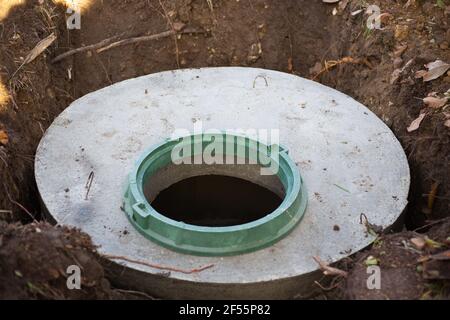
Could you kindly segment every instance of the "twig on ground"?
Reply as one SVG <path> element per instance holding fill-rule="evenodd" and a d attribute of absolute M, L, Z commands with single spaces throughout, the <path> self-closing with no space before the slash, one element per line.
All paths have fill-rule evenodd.
<path fill-rule="evenodd" d="M 94 44 L 70 50 L 54 58 L 51 62 L 54 63 L 58 62 L 73 55 L 87 51 L 94 50 L 99 53 L 109 50 L 113 48 L 130 44 L 148 41 L 161 39 L 172 35 L 183 34 L 205 34 L 206 32 L 201 29 L 185 28 L 185 30 L 175 31 L 177 30 L 170 30 L 162 32 L 157 34 L 141 36 L 115 41 L 121 36 L 119 35 L 106 39 Z"/>
<path fill-rule="evenodd" d="M 331 291 L 335 289 L 339 286 L 340 282 L 335 279 L 343 279 L 339 277 L 335 277 L 331 282 L 330 286 L 329 287 L 325 287 L 318 281 L 314 281 L 315 284 L 320 287 L 320 289 L 326 292 L 327 292 Z"/>
<path fill-rule="evenodd" d="M 116 47 L 145 41 L 155 40 L 170 36 L 171 35 L 175 34 L 175 32 L 171 30 L 167 31 L 165 31 L 157 34 L 145 36 L 136 37 L 120 40 L 116 42 L 109 44 L 106 46 L 97 49 L 97 53 L 100 53 Z"/>
<path fill-rule="evenodd" d="M 4 188 L 8 198 L 10 202 L 14 204 L 23 210 L 33 221 L 33 222 L 37 222 L 37 221 L 33 215 L 29 210 L 19 203 L 13 199 L 12 198 L 7 188 L 6 184 L 4 184 Z"/>
<path fill-rule="evenodd" d="M 412 231 L 418 231 L 434 225 L 442 223 L 450 219 L 450 217 L 448 217 L 434 221 L 431 222 L 423 226 L 417 228 Z"/>
<path fill-rule="evenodd" d="M 210 264 L 202 267 L 189 270 L 186 270 L 168 266 L 163 266 L 142 261 L 129 258 L 124 256 L 106 255 L 101 255 L 105 258 L 112 260 L 122 260 L 133 263 L 142 265 L 161 270 L 163 270 L 182 273 L 187 274 L 197 273 L 213 267 L 214 265 L 215 264 Z"/>
<path fill-rule="evenodd" d="M 346 64 L 364 64 L 368 66 L 369 67 L 371 67 L 370 63 L 367 60 L 363 59 L 363 60 L 355 58 L 349 57 L 344 57 L 338 60 L 333 60 L 325 61 L 324 66 L 324 68 L 317 73 L 317 74 L 313 76 L 311 80 L 315 80 L 324 73 L 329 71 L 331 69 L 339 65 Z"/>
<path fill-rule="evenodd" d="M 115 36 L 105 39 L 97 43 L 90 45 L 81 47 L 71 50 L 59 55 L 52 60 L 51 63 L 55 63 L 60 61 L 75 54 L 87 51 L 94 50 L 101 48 L 108 45 L 119 38 L 122 35 L 115 35 Z"/>
<path fill-rule="evenodd" d="M 383 233 L 383 228 L 380 226 L 370 223 L 367 217 L 364 213 L 361 213 L 360 216 L 360 224 L 363 224 L 366 228 L 367 233 L 368 233 L 376 237 Z"/>
<path fill-rule="evenodd" d="M 345 271 L 329 266 L 325 261 L 321 260 L 318 256 L 314 256 L 313 258 L 318 264 L 321 270 L 323 271 L 324 275 L 335 275 L 345 277 L 349 276 L 347 275 L 349 274 Z"/>

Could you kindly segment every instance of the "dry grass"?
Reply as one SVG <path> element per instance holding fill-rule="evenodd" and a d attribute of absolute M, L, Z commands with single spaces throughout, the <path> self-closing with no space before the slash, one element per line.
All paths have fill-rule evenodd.
<path fill-rule="evenodd" d="M 25 3 L 25 0 L 0 0 L 0 21 L 1 21 L 7 17 L 11 9 L 15 6 L 21 5 Z"/>
<path fill-rule="evenodd" d="M 209 8 L 211 11 L 212 12 L 215 10 L 213 9 L 214 7 L 212 0 L 206 0 Z"/>
<path fill-rule="evenodd" d="M 56 13 L 56 7 L 46 2 L 45 2 L 40 6 L 36 9 L 40 12 L 46 31 L 49 33 L 53 32 L 56 28 L 55 22 L 54 21 L 59 17 Z"/>

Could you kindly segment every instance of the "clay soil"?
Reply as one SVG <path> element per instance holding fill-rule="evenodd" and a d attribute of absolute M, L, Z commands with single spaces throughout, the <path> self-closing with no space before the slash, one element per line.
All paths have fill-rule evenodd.
<path fill-rule="evenodd" d="M 437 59 L 450 63 L 450 3 L 446 0 L 399 1 L 378 0 L 368 1 L 350 0 L 344 8 L 312 0 L 282 1 L 258 0 L 142 0 L 74 1 L 82 3 L 81 30 L 66 29 L 66 8 L 63 0 L 0 0 L 0 221 L 0 298 L 94 298 L 103 299 L 144 297 L 123 288 L 113 288 L 114 279 L 108 279 L 107 265 L 102 264 L 87 236 L 78 231 L 34 221 L 43 220 L 33 173 L 34 156 L 38 142 L 55 117 L 74 100 L 88 93 L 126 79 L 166 70 L 214 66 L 244 66 L 265 68 L 291 73 L 320 82 L 348 94 L 365 105 L 380 117 L 393 131 L 403 146 L 410 164 L 412 181 L 408 206 L 402 223 L 395 234 L 384 234 L 372 247 L 342 263 L 340 267 L 349 271 L 348 279 L 333 281 L 333 291 L 323 287 L 323 296 L 334 298 L 392 299 L 445 298 L 447 294 L 449 261 L 444 259 L 436 266 L 416 262 L 421 257 L 447 251 L 450 226 L 445 219 L 450 217 L 450 107 L 429 108 L 424 105 L 423 99 L 432 92 L 442 98 L 450 87 L 450 73 L 445 73 L 433 81 L 425 82 L 415 77 L 415 73 Z M 99 53 L 93 50 L 74 55 L 57 63 L 50 62 L 58 54 L 115 36 L 121 39 L 164 32 L 173 28 L 186 30 L 193 28 L 201 33 L 165 37 L 161 39 L 123 46 Z M 362 277 L 367 277 L 364 266 L 372 255 L 383 270 L 389 270 L 390 287 L 401 289 L 375 294 L 360 286 Z M 86 270 L 85 289 L 76 293 L 65 289 L 64 266 L 79 261 Z M 374 4 L 381 8 L 383 30 L 367 30 L 365 8 Z M 57 37 L 54 43 L 32 61 L 19 68 L 30 51 L 52 32 Z M 408 133 L 407 128 L 422 110 L 427 114 L 417 130 Z M 410 239 L 426 237 L 428 243 L 419 249 L 413 245 Z M 9 9 L 8 2 L 18 3 Z M 400 288 L 398 282 L 408 284 Z"/>

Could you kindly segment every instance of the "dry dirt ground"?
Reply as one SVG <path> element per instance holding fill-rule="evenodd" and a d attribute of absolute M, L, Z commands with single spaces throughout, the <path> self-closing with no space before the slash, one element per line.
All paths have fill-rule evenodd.
<path fill-rule="evenodd" d="M 33 173 L 34 154 L 40 138 L 56 116 L 74 100 L 90 92 L 126 79 L 160 71 L 181 68 L 234 65 L 267 68 L 291 73 L 318 81 L 348 94 L 364 104 L 379 116 L 394 132 L 404 147 L 411 169 L 412 182 L 408 208 L 404 217 L 406 231 L 392 235 L 383 235 L 371 249 L 340 265 L 350 271 L 347 280 L 333 281 L 332 294 L 324 287 L 324 296 L 356 298 L 412 298 L 445 297 L 448 278 L 449 260 L 432 258 L 418 264 L 417 258 L 444 252 L 448 247 L 450 225 L 439 221 L 450 216 L 450 108 L 445 104 L 445 93 L 450 89 L 450 75 L 447 71 L 434 80 L 426 82 L 414 76 L 417 71 L 425 69 L 424 65 L 438 59 L 450 64 L 450 4 L 448 0 L 365 0 L 340 1 L 342 6 L 326 4 L 318 0 L 275 1 L 265 0 L 73 0 L 82 6 L 81 30 L 66 30 L 66 5 L 71 0 L 0 0 L 0 221 L 0 263 L 0 297 L 61 298 L 114 298 L 127 296 L 108 285 L 93 248 L 86 236 L 76 231 L 28 223 L 42 218 Z M 107 38 L 119 35 L 120 39 L 182 29 L 202 31 L 195 34 L 186 34 L 123 46 L 99 53 L 93 50 L 74 55 L 56 63 L 50 63 L 54 57 L 71 49 L 95 43 Z M 364 276 L 368 257 L 374 257 L 383 270 L 389 269 L 392 286 L 407 282 L 409 287 L 375 295 L 360 287 L 360 278 Z M 86 290 L 75 296 L 62 287 L 62 274 L 55 268 L 75 259 L 80 255 L 91 271 Z M 368 6 L 374 4 L 381 8 L 382 30 L 369 30 L 366 26 Z M 56 35 L 56 40 L 30 63 L 25 59 L 36 44 L 52 33 Z M 38 265 L 47 254 L 49 261 L 57 261 L 54 266 L 42 264 L 48 270 L 17 269 L 17 265 Z M 32 253 L 35 244 L 45 243 L 48 238 L 57 241 L 39 254 Z M 426 114 L 418 129 L 408 133 L 407 127 L 422 113 Z M 434 107 L 426 106 L 423 99 L 430 94 L 444 103 L 434 103 Z M 420 229 L 421 235 L 411 231 L 433 221 L 437 221 L 434 231 L 427 227 Z M 415 238 L 423 240 L 427 232 L 426 245 L 418 248 L 410 241 Z M 434 261 L 440 261 L 431 274 L 427 270 Z M 32 251 L 20 251 L 22 245 Z M 29 225 L 10 224 L 19 221 Z"/>

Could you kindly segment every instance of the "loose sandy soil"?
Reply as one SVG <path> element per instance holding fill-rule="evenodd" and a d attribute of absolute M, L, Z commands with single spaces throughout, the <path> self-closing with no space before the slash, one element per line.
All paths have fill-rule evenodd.
<path fill-rule="evenodd" d="M 86 236 L 78 232 L 42 225 L 40 234 L 35 232 L 38 225 L 29 224 L 33 219 L 40 220 L 41 214 L 33 171 L 34 154 L 40 138 L 56 116 L 74 100 L 88 93 L 122 80 L 160 71 L 181 68 L 234 65 L 267 68 L 291 73 L 318 81 L 348 94 L 375 112 L 394 132 L 404 147 L 411 168 L 412 184 L 404 227 L 410 231 L 382 236 L 381 247 L 376 246 L 340 265 L 350 270 L 348 281 L 339 282 L 332 294 L 324 292 L 325 296 L 359 298 L 412 298 L 445 296 L 447 279 L 431 279 L 416 263 L 418 257 L 447 249 L 450 226 L 444 222 L 435 226 L 440 230 L 438 236 L 427 228 L 419 230 L 443 245 L 439 248 L 426 247 L 403 258 L 402 253 L 416 251 L 402 248 L 412 238 L 421 236 L 411 232 L 416 228 L 450 216 L 450 128 L 444 124 L 450 115 L 449 107 L 431 108 L 425 107 L 422 99 L 433 92 L 442 97 L 450 87 L 449 72 L 428 83 L 414 77 L 415 72 L 424 69 L 423 65 L 438 59 L 450 63 L 450 2 L 446 1 L 406 1 L 349 1 L 345 9 L 332 13 L 336 5 L 325 5 L 322 1 L 216 0 L 132 0 L 84 1 L 81 30 L 66 30 L 64 1 L 39 0 L 0 0 L 0 141 L 0 220 L 6 221 L 0 225 L 0 277 L 7 285 L 0 287 L 0 297 L 63 298 L 117 298 L 122 294 L 108 287 L 103 269 Z M 53 64 L 51 60 L 58 54 L 117 35 L 123 38 L 159 33 L 181 25 L 203 31 L 195 35 L 184 35 L 119 47 L 100 53 L 88 51 Z M 382 268 L 392 270 L 392 286 L 400 280 L 410 285 L 404 290 L 390 290 L 389 294 L 376 296 L 357 286 L 359 277 L 366 276 L 363 266 L 368 256 L 376 254 Z M 63 289 L 60 271 L 54 268 L 61 267 L 80 254 L 92 271 L 87 282 L 93 284 L 77 296 Z M 383 29 L 370 31 L 364 26 L 368 16 L 363 13 L 351 15 L 369 4 L 378 4 L 383 14 Z M 58 39 L 31 63 L 25 65 L 12 77 L 32 48 L 53 31 Z M 36 272 L 26 267 L 17 273 L 17 265 L 39 264 L 45 254 L 55 266 L 43 264 L 47 271 Z M 46 242 L 49 238 L 62 239 L 62 244 L 53 245 L 39 254 L 33 253 L 34 244 Z M 427 114 L 417 131 L 408 132 L 407 128 L 423 109 Z M 337 65 L 324 72 L 325 61 L 338 61 Z M 18 248 L 29 242 L 30 254 L 23 253 Z M 400 263 L 385 264 L 382 251 L 390 262 L 400 258 Z M 6 10 L 7 2 L 20 3 Z M 18 221 L 28 224 L 22 227 L 12 223 Z M 67 244 L 76 248 L 64 248 Z"/>

